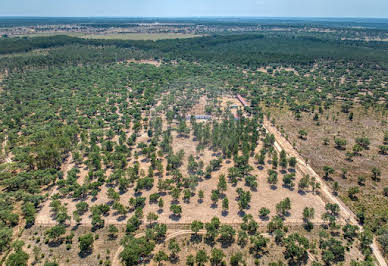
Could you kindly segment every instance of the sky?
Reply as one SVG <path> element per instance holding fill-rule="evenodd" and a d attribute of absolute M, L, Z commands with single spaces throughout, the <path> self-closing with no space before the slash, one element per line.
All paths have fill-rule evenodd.
<path fill-rule="evenodd" d="M 186 17 L 209 16 L 230 16 L 241 17 L 245 16 L 256 17 L 353 17 L 388 18 L 388 0 L 61 0 L 0 0 L 0 16 L 67 16 L 74 17 L 105 16 L 128 17 Z"/>

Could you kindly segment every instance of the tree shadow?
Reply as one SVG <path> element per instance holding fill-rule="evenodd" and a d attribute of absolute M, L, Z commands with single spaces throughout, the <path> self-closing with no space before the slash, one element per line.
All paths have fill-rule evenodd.
<path fill-rule="evenodd" d="M 116 220 L 120 222 L 120 221 L 124 221 L 127 217 L 126 215 L 120 215 Z"/>
<path fill-rule="evenodd" d="M 283 183 L 282 187 L 291 191 L 294 191 L 294 187 L 288 185 L 284 185 Z"/>
<path fill-rule="evenodd" d="M 244 210 L 240 210 L 239 209 L 238 214 L 240 217 L 244 217 L 246 214 Z"/>
<path fill-rule="evenodd" d="M 78 223 L 72 227 L 71 230 L 73 231 L 77 231 L 79 228 L 80 227 L 80 223 Z"/>
<path fill-rule="evenodd" d="M 227 210 L 223 210 L 221 214 L 222 214 L 222 216 L 226 217 L 229 213 L 229 211 Z"/>
<path fill-rule="evenodd" d="M 257 192 L 257 187 L 250 187 L 250 191 L 253 192 Z"/>
<path fill-rule="evenodd" d="M 177 199 L 173 199 L 171 202 L 171 204 L 179 204 L 179 200 Z"/>
<path fill-rule="evenodd" d="M 51 248 L 55 248 L 60 246 L 60 244 L 61 246 L 63 242 L 63 238 L 61 238 L 59 239 L 54 241 L 54 240 L 48 242 L 48 246 Z"/>
<path fill-rule="evenodd" d="M 171 220 L 175 221 L 179 221 L 181 219 L 181 215 L 170 214 L 169 217 Z"/>
<path fill-rule="evenodd" d="M 28 223 L 26 223 L 25 228 L 26 229 L 30 229 L 35 223 L 35 221 Z"/>
<path fill-rule="evenodd" d="M 271 190 L 276 190 L 277 188 L 277 186 L 275 185 L 271 185 L 270 189 L 271 187 Z"/>
<path fill-rule="evenodd" d="M 213 247 L 215 245 L 215 241 L 214 238 L 210 237 L 205 237 L 205 243 L 211 247 Z"/>
<path fill-rule="evenodd" d="M 232 241 L 224 241 L 218 240 L 220 241 L 217 241 L 221 243 L 221 247 L 225 249 L 226 248 L 227 248 L 231 247 L 234 242 L 234 238 Z"/>
<path fill-rule="evenodd" d="M 78 254 L 80 258 L 85 258 L 91 255 L 92 254 L 92 250 L 89 250 L 85 251 L 80 251 Z"/>
<path fill-rule="evenodd" d="M 136 191 L 134 194 L 135 197 L 138 197 L 142 196 L 142 192 L 140 191 Z"/>
<path fill-rule="evenodd" d="M 202 242 L 203 238 L 201 235 L 197 234 L 192 234 L 190 238 L 190 241 L 194 243 L 198 243 Z"/>
<path fill-rule="evenodd" d="M 170 256 L 169 258 L 169 262 L 173 264 L 176 264 L 180 262 L 180 260 L 178 256 Z"/>

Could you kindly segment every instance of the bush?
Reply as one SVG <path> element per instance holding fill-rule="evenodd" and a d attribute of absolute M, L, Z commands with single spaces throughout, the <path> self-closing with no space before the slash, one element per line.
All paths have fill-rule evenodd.
<path fill-rule="evenodd" d="M 79 244 L 80 252 L 82 253 L 86 252 L 90 252 L 92 249 L 93 244 L 94 240 L 93 234 L 92 233 L 88 233 L 88 234 L 83 235 L 79 237 Z"/>

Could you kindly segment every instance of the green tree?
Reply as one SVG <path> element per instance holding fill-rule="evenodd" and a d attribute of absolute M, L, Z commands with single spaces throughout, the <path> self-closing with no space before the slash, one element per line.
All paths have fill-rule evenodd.
<path fill-rule="evenodd" d="M 270 210 L 268 208 L 262 207 L 259 211 L 259 216 L 262 218 L 267 218 L 270 213 Z"/>
<path fill-rule="evenodd" d="M 186 265 L 190 266 L 194 266 L 195 262 L 195 259 L 193 255 L 189 255 L 188 257 L 187 255 L 186 261 Z"/>
<path fill-rule="evenodd" d="M 222 202 L 222 207 L 224 212 L 227 212 L 229 208 L 229 201 L 227 197 L 225 197 Z"/>
<path fill-rule="evenodd" d="M 180 206 L 176 204 L 171 204 L 170 209 L 171 212 L 176 216 L 180 216 L 182 212 L 182 210 L 181 206 Z"/>
<path fill-rule="evenodd" d="M 181 250 L 178 243 L 177 243 L 175 239 L 172 239 L 169 243 L 168 248 L 171 252 L 170 258 L 171 256 L 172 260 L 176 260 L 177 259 L 177 255 L 180 250 Z"/>
<path fill-rule="evenodd" d="M 280 166 L 284 169 L 287 168 L 288 163 L 286 153 L 283 149 L 280 153 L 280 164 L 279 162 Z"/>
<path fill-rule="evenodd" d="M 143 237 L 139 238 L 135 238 L 132 236 L 127 236 L 123 238 L 122 243 L 124 247 L 123 251 L 120 253 L 120 257 L 122 261 L 123 262 L 127 265 L 138 265 L 142 263 L 151 253 L 155 247 L 155 243 L 153 241 L 149 241 Z"/>
<path fill-rule="evenodd" d="M 291 157 L 289 160 L 289 164 L 291 168 L 292 166 L 294 169 L 297 163 L 297 161 L 295 157 Z"/>
<path fill-rule="evenodd" d="M 258 256 L 262 253 L 267 246 L 269 239 L 266 238 L 259 234 L 257 234 L 255 235 L 250 237 L 250 242 L 252 245 L 251 251 L 253 252 Z"/>
<path fill-rule="evenodd" d="M 202 202 L 204 198 L 204 192 L 205 191 L 201 190 L 198 192 L 198 196 L 201 203 Z"/>
<path fill-rule="evenodd" d="M 305 224 L 305 229 L 309 231 L 313 229 L 313 222 L 312 224 L 311 219 L 313 219 L 315 214 L 315 209 L 313 207 L 309 208 L 310 207 L 305 207 L 303 211 L 303 217 Z"/>
<path fill-rule="evenodd" d="M 222 250 L 215 248 L 213 248 L 211 252 L 211 256 L 210 261 L 212 265 L 220 265 L 223 260 L 225 256 L 224 252 Z"/>
<path fill-rule="evenodd" d="M 310 179 L 309 175 L 304 175 L 306 176 L 303 176 L 299 182 L 298 187 L 300 191 L 304 191 L 305 189 L 309 187 L 310 183 Z"/>
<path fill-rule="evenodd" d="M 345 147 L 347 143 L 348 142 L 344 139 L 339 138 L 335 137 L 334 140 L 334 141 L 336 145 L 335 147 L 338 149 L 342 150 L 346 148 Z"/>
<path fill-rule="evenodd" d="M 291 208 L 291 202 L 289 198 L 288 197 L 278 203 L 276 206 L 276 209 L 279 214 L 286 215 Z"/>
<path fill-rule="evenodd" d="M 219 239 L 225 246 L 230 244 L 234 241 L 235 233 L 236 233 L 232 226 L 226 225 L 222 225 L 219 230 L 220 237 L 219 238 Z"/>
<path fill-rule="evenodd" d="M 320 241 L 320 247 L 322 251 L 322 260 L 326 263 L 330 265 L 330 264 L 337 263 L 344 260 L 345 249 L 342 245 L 341 241 L 331 238 L 329 239 Z"/>
<path fill-rule="evenodd" d="M 195 259 L 197 264 L 200 265 L 204 265 L 209 259 L 207 255 L 205 250 L 202 249 L 202 250 L 197 251 L 197 253 Z"/>
<path fill-rule="evenodd" d="M 357 200 L 357 198 L 356 194 L 360 192 L 360 191 L 359 187 L 354 187 L 356 186 L 349 188 L 348 190 L 348 194 L 349 198 L 353 200 Z"/>
<path fill-rule="evenodd" d="M 270 185 L 275 186 L 276 186 L 276 185 L 278 181 L 278 175 L 276 171 L 271 169 L 269 170 L 268 171 L 268 176 L 267 180 Z"/>
<path fill-rule="evenodd" d="M 12 239 L 12 229 L 11 229 L 7 227 L 2 226 L 1 228 L 0 226 L 0 251 L 5 251 L 8 247 Z"/>
<path fill-rule="evenodd" d="M 80 236 L 78 240 L 79 240 L 79 244 L 80 252 L 82 253 L 91 252 L 92 248 L 93 248 L 94 238 L 92 233 L 88 233 L 84 235 L 82 235 Z"/>
<path fill-rule="evenodd" d="M 163 251 L 161 250 L 159 251 L 154 255 L 153 260 L 158 263 L 159 266 L 162 261 L 167 261 L 168 259 L 168 255 Z"/>
<path fill-rule="evenodd" d="M 109 225 L 108 230 L 109 234 L 109 238 L 112 239 L 113 239 L 117 238 L 117 234 L 119 230 L 118 229 L 115 225 Z"/>
<path fill-rule="evenodd" d="M 328 166 L 324 166 L 323 168 L 324 174 L 325 172 L 324 178 L 327 179 L 329 178 L 329 175 L 334 173 L 334 169 Z"/>
<path fill-rule="evenodd" d="M 150 223 L 152 223 L 156 221 L 157 221 L 158 217 L 159 216 L 155 213 L 153 212 L 149 212 L 151 213 L 148 213 L 147 217 L 147 221 Z"/>
<path fill-rule="evenodd" d="M 243 254 L 241 252 L 237 252 L 233 254 L 230 259 L 230 264 L 233 266 L 245 265 L 243 258 Z"/>
<path fill-rule="evenodd" d="M 309 243 L 308 239 L 303 236 L 302 236 L 297 233 L 293 233 L 284 240 L 286 250 L 285 251 L 285 258 L 290 260 L 291 262 L 295 263 L 299 263 L 307 258 L 308 254 L 307 255 L 307 250 L 309 247 Z"/>
<path fill-rule="evenodd" d="M 18 250 L 17 250 L 13 253 L 9 255 L 6 261 L 5 265 L 8 266 L 21 266 L 28 265 L 27 262 L 28 264 L 29 255 L 21 249 L 20 249 Z"/>
<path fill-rule="evenodd" d="M 372 178 L 374 181 L 378 181 L 381 176 L 381 172 L 380 168 L 374 167 L 373 166 L 371 173 L 372 171 Z"/>
<path fill-rule="evenodd" d="M 217 188 L 218 191 L 223 192 L 227 190 L 227 185 L 225 177 L 225 175 L 221 174 L 223 175 L 220 175 L 218 183 Z"/>
<path fill-rule="evenodd" d="M 302 129 L 298 131 L 299 137 L 300 139 L 305 140 L 307 139 L 307 132 L 304 130 Z"/>
<path fill-rule="evenodd" d="M 55 242 L 58 242 L 60 237 L 61 236 L 65 234 L 66 232 L 65 226 L 60 224 L 61 225 L 56 225 L 47 230 L 45 233 L 46 234 L 48 238 Z"/>
<path fill-rule="evenodd" d="M 203 229 L 204 226 L 202 222 L 197 220 L 194 220 L 191 224 L 191 229 L 195 234 L 199 234 L 197 233 L 202 229 Z"/>

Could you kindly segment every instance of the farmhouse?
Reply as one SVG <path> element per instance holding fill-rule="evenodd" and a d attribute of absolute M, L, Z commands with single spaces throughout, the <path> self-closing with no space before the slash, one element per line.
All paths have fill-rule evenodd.
<path fill-rule="evenodd" d="M 187 115 L 186 118 L 186 120 L 190 120 L 192 116 L 193 117 L 195 118 L 193 119 L 200 120 L 209 120 L 213 117 L 210 115 L 196 115 L 190 116 L 192 115 Z"/>

